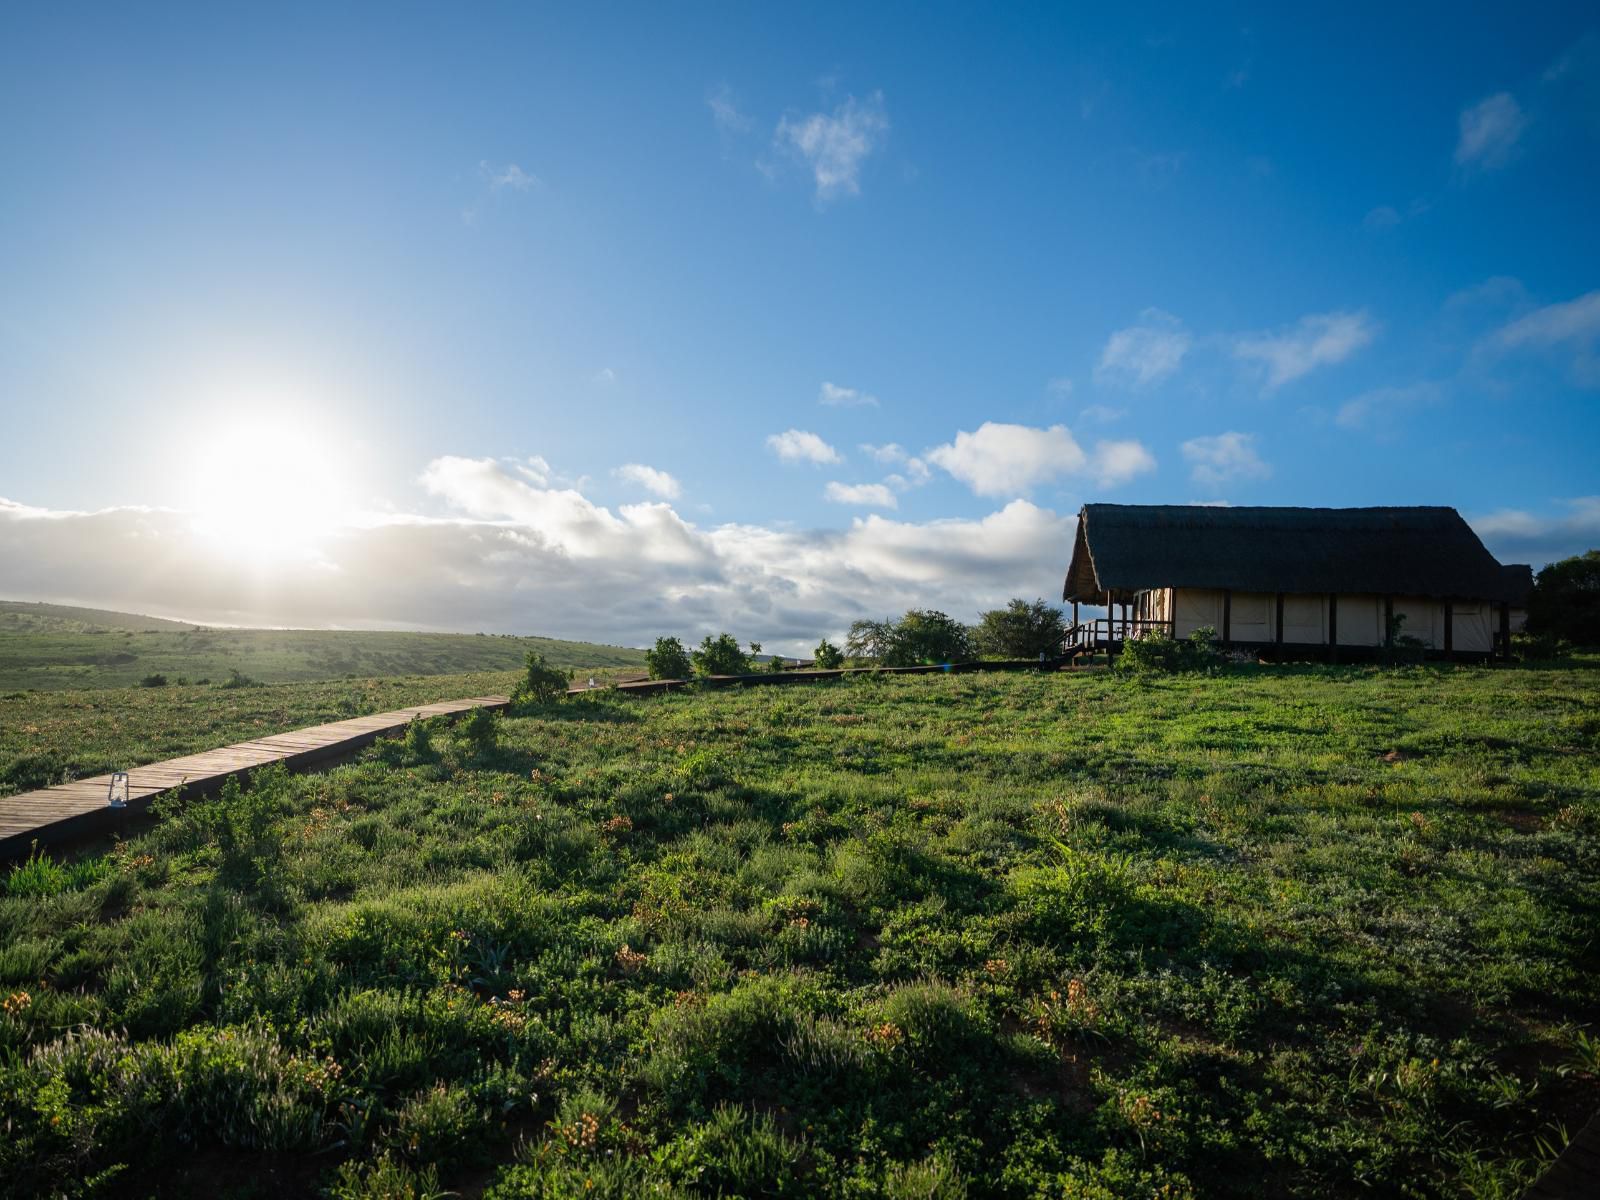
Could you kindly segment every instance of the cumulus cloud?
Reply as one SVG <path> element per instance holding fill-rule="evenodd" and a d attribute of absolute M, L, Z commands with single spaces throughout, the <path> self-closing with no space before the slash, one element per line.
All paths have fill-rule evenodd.
<path fill-rule="evenodd" d="M 1566 499 L 1557 514 L 1540 516 L 1521 509 L 1503 509 L 1468 520 L 1474 530 L 1501 562 L 1529 562 L 1536 570 L 1545 564 L 1578 554 L 1600 545 L 1600 495 Z"/>
<path fill-rule="evenodd" d="M 1221 486 L 1235 481 L 1264 479 L 1271 474 L 1271 469 L 1257 454 L 1254 434 L 1232 431 L 1215 435 L 1198 437 L 1185 441 L 1181 447 L 1183 458 L 1192 464 L 1191 477 L 1195 482 L 1209 486 Z"/>
<path fill-rule="evenodd" d="M 883 617 L 914 607 L 935 607 L 967 619 L 1014 596 L 1047 592 L 1070 551 L 1073 520 L 1019 499 L 980 519 L 908 523 L 874 514 L 854 519 L 847 528 L 809 531 L 729 524 L 702 530 L 659 501 L 608 510 L 573 489 L 540 487 L 510 464 L 485 459 L 441 458 L 429 464 L 421 479 L 449 516 L 385 515 L 339 529 L 321 540 L 316 570 L 256 571 L 221 557 L 183 512 L 126 507 L 90 512 L 54 511 L 0 499 L 0 554 L 10 595 L 171 614 L 215 623 L 507 631 L 645 645 L 666 632 L 694 639 L 725 628 L 792 654 L 840 633 L 858 616 Z"/>
<path fill-rule="evenodd" d="M 1504 350 L 1526 349 L 1564 349 L 1573 353 L 1572 368 L 1577 381 L 1587 386 L 1600 386 L 1600 363 L 1596 351 L 1600 341 L 1600 289 L 1565 302 L 1548 305 L 1534 310 L 1502 327 L 1492 338 L 1492 345 Z"/>
<path fill-rule="evenodd" d="M 845 407 L 870 406 L 876 407 L 879 403 L 877 397 L 853 388 L 836 385 L 825 380 L 821 385 L 818 400 L 822 405 Z"/>
<path fill-rule="evenodd" d="M 987 422 L 973 432 L 959 431 L 953 442 L 933 448 L 924 456 L 983 497 L 1024 494 L 1035 486 L 1064 477 L 1085 475 L 1107 485 L 1117 484 L 1155 467 L 1155 460 L 1137 441 L 1098 442 L 1093 455 L 1086 453 L 1063 424 L 1044 428 Z"/>
<path fill-rule="evenodd" d="M 1368 314 L 1364 311 L 1339 311 L 1305 316 L 1292 328 L 1280 332 L 1243 335 L 1234 342 L 1234 356 L 1242 361 L 1259 364 L 1265 372 L 1267 389 L 1273 389 L 1303 376 L 1319 367 L 1340 363 L 1372 341 L 1377 329 Z"/>
<path fill-rule="evenodd" d="M 623 481 L 635 484 L 665 499 L 677 499 L 681 494 L 681 484 L 675 477 L 668 473 L 643 464 L 629 463 L 615 469 L 614 474 Z"/>
<path fill-rule="evenodd" d="M 1192 342 L 1192 338 L 1177 317 L 1152 307 L 1142 313 L 1138 324 L 1112 333 L 1103 349 L 1095 374 L 1098 381 L 1142 387 L 1156 383 L 1177 371 Z"/>
<path fill-rule="evenodd" d="M 782 118 L 775 132 L 774 145 L 805 163 L 814 177 L 817 200 L 826 201 L 842 194 L 859 195 L 861 166 L 867 157 L 884 142 L 889 126 L 881 92 L 875 92 L 861 102 L 851 95 L 831 112 Z"/>
<path fill-rule="evenodd" d="M 833 464 L 844 461 L 835 449 L 815 433 L 792 428 L 781 433 L 769 435 L 765 443 L 782 460 L 792 462 L 809 462 L 820 465 Z"/>
<path fill-rule="evenodd" d="M 887 483 L 872 483 L 851 485 L 834 481 L 828 483 L 824 495 L 829 502 L 856 506 L 894 509 L 898 507 L 898 501 L 894 492 Z"/>
<path fill-rule="evenodd" d="M 1459 116 L 1459 137 L 1454 159 L 1459 166 L 1493 170 L 1507 164 L 1526 126 L 1526 117 L 1516 99 L 1508 92 L 1499 92 L 1464 110 Z"/>

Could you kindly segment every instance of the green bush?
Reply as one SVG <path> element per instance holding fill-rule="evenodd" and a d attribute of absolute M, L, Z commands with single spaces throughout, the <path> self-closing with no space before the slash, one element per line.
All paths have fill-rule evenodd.
<path fill-rule="evenodd" d="M 524 677 L 516 684 L 511 697 L 512 706 L 519 709 L 535 704 L 546 704 L 564 697 L 571 681 L 572 672 L 549 664 L 542 653 L 531 650 L 526 657 Z"/>
<path fill-rule="evenodd" d="M 814 664 L 818 669 L 833 670 L 841 668 L 844 661 L 844 655 L 840 648 L 831 643 L 827 638 L 823 638 L 819 643 L 814 652 Z"/>
<path fill-rule="evenodd" d="M 646 651 L 646 662 L 651 679 L 689 679 L 694 673 L 694 667 L 689 654 L 677 637 L 658 637 L 653 649 Z"/>
<path fill-rule="evenodd" d="M 749 658 L 732 636 L 725 632 L 713 639 L 709 634 L 692 654 L 695 669 L 701 676 L 750 674 L 751 666 Z M 752 644 L 758 652 L 759 644 Z"/>
<path fill-rule="evenodd" d="M 161 688 L 168 686 L 168 679 L 164 674 L 154 673 L 141 678 L 139 686 L 146 688 Z"/>
<path fill-rule="evenodd" d="M 1065 634 L 1062 612 L 1042 599 L 1030 603 L 1019 598 L 1011 600 L 1005 609 L 990 610 L 981 614 L 979 623 L 973 632 L 973 643 L 980 654 L 1015 659 L 1036 659 L 1041 653 L 1051 657 L 1056 656 Z"/>
<path fill-rule="evenodd" d="M 895 622 L 860 620 L 852 623 L 847 639 L 847 651 L 852 657 L 872 659 L 885 666 L 908 666 L 969 661 L 974 657 L 972 630 L 938 610 L 910 610 Z"/>
<path fill-rule="evenodd" d="M 458 725 L 458 734 L 461 742 L 472 755 L 481 756 L 492 754 L 498 747 L 500 721 L 490 709 L 480 707 L 472 710 Z"/>
<path fill-rule="evenodd" d="M 1223 661 L 1221 652 L 1216 643 L 1216 630 L 1207 626 L 1195 630 L 1187 639 L 1175 640 L 1163 630 L 1147 631 L 1143 636 L 1127 639 L 1113 666 L 1123 675 L 1173 674 L 1209 672 L 1219 669 Z"/>

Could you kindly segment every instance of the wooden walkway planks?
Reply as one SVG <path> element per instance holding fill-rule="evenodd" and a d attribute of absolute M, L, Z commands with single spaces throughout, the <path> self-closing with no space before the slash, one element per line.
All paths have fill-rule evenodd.
<path fill-rule="evenodd" d="M 128 810 L 112 810 L 106 802 L 111 776 L 102 775 L 0 799 L 0 861 L 26 857 L 35 841 L 46 846 L 118 829 L 127 813 L 144 811 L 155 797 L 180 786 L 188 795 L 204 795 L 219 790 L 227 779 L 268 763 L 281 762 L 292 768 L 352 751 L 370 744 L 382 735 L 402 731 L 412 719 L 456 715 L 475 708 L 503 709 L 509 706 L 507 696 L 482 696 L 424 705 L 300 729 L 129 769 Z"/>

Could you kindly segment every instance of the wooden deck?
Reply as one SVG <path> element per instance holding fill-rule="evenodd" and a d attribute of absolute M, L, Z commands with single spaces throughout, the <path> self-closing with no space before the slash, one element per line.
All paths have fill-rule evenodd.
<path fill-rule="evenodd" d="M 178 787 L 187 795 L 205 795 L 219 790 L 228 779 L 269 763 L 283 763 L 291 768 L 346 754 L 405 728 L 412 719 L 458 714 L 476 708 L 503 709 L 509 706 L 507 696 L 485 696 L 443 702 L 344 720 L 251 740 L 192 755 L 129 769 L 128 808 L 119 810 L 108 807 L 109 775 L 97 776 L 0 799 L 0 861 L 27 856 L 34 842 L 49 846 L 119 829 L 128 814 L 144 811 L 156 796 Z"/>

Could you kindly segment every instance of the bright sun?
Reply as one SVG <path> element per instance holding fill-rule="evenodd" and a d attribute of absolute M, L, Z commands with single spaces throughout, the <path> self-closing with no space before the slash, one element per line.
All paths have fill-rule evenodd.
<path fill-rule="evenodd" d="M 197 447 L 189 507 L 195 516 L 195 528 L 234 558 L 270 564 L 315 557 L 322 540 L 345 516 L 348 481 L 336 458 L 323 448 L 320 431 L 294 422 L 282 426 L 263 423 L 238 423 L 202 441 Z"/>

